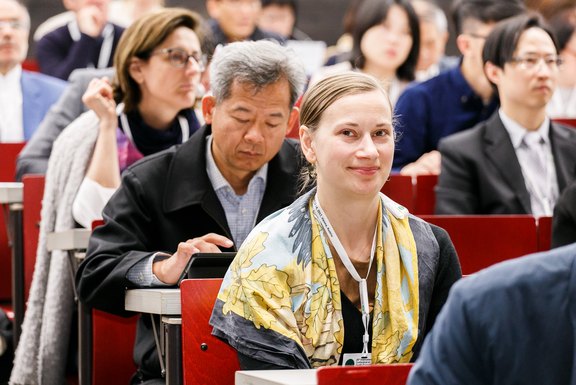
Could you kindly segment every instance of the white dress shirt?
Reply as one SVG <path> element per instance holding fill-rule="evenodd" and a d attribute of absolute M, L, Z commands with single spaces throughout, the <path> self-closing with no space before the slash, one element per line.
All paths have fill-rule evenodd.
<path fill-rule="evenodd" d="M 21 78 L 22 70 L 20 64 L 4 75 L 0 74 L 0 142 L 6 143 L 9 142 L 22 142 L 26 139 L 24 137 L 23 118 L 23 99 L 21 85 Z"/>
<path fill-rule="evenodd" d="M 510 137 L 518 159 L 522 172 L 526 187 L 530 195 L 532 214 L 535 216 L 551 216 L 554 206 L 559 194 L 557 176 L 549 136 L 550 120 L 547 116 L 536 131 L 529 131 L 513 120 L 509 117 L 500 109 L 499 114 L 502 121 Z M 537 145 L 531 145 L 530 142 L 537 143 Z M 535 162 L 539 163 L 539 167 L 535 166 Z"/>

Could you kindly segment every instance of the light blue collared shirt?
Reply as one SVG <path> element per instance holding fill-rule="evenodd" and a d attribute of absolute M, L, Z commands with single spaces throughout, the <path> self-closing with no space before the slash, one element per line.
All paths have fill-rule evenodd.
<path fill-rule="evenodd" d="M 206 166 L 209 179 L 224 210 L 234 243 L 238 249 L 255 224 L 266 186 L 268 165 L 267 163 L 262 166 L 250 180 L 247 191 L 244 195 L 237 195 L 216 165 L 211 149 L 212 139 L 211 135 L 206 138 Z M 151 256 L 142 260 L 127 271 L 127 280 L 141 287 L 152 286 L 167 286 L 153 274 L 152 266 L 155 261 L 166 259 L 169 255 L 162 253 L 156 253 Z"/>
<path fill-rule="evenodd" d="M 234 243 L 238 249 L 242 243 L 255 225 L 257 217 L 266 187 L 268 164 L 264 164 L 255 174 L 250 181 L 245 195 L 237 195 L 229 183 L 224 177 L 216 165 L 211 149 L 212 141 L 211 134 L 207 139 L 206 157 L 207 173 L 214 190 L 225 212 L 227 222 L 230 228 Z"/>

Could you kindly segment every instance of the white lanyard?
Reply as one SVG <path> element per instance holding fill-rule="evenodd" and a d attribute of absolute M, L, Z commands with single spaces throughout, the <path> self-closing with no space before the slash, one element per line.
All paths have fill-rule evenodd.
<path fill-rule="evenodd" d="M 361 278 L 350 259 L 319 203 L 318 196 L 316 194 L 313 204 L 313 212 L 322 225 L 335 250 L 340 257 L 342 262 L 354 280 L 356 280 L 359 284 L 360 299 L 363 325 L 364 325 L 363 348 L 362 355 L 368 355 L 368 345 L 369 339 L 368 326 L 370 318 L 370 314 L 367 284 L 367 280 L 374 257 L 376 247 L 377 225 L 374 233 L 370 255 L 370 260 L 367 273 L 366 278 Z"/>
<path fill-rule="evenodd" d="M 124 107 L 124 103 L 119 103 L 116 109 L 117 114 L 119 115 L 122 126 L 123 131 L 126 136 L 130 142 L 135 145 L 133 137 L 128 120 L 126 115 L 123 111 Z M 179 123 L 182 133 L 182 143 L 186 142 L 189 138 L 189 127 L 188 122 L 186 118 L 182 116 L 178 116 Z"/>

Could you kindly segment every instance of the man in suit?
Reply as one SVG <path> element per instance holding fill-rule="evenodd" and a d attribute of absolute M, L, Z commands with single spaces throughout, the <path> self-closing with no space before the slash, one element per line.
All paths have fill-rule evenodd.
<path fill-rule="evenodd" d="M 30 24 L 30 19 L 27 9 L 21 4 L 15 0 L 0 0 L 0 142 L 20 142 L 29 140 L 52 104 L 56 101 L 65 87 L 65 82 L 51 77 L 22 70 L 21 64 L 26 57 L 28 46 L 28 39 Z"/>
<path fill-rule="evenodd" d="M 115 76 L 115 72 L 113 68 L 107 68 L 105 69 L 79 69 L 72 72 L 68 81 L 68 85 L 57 101 L 49 110 L 39 125 L 35 134 L 27 143 L 18 156 L 16 168 L 16 179 L 21 180 L 22 176 L 26 174 L 45 174 L 47 169 L 49 159 L 54 141 L 62 131 L 66 127 L 79 116 L 88 109 L 82 101 L 82 97 L 92 79 L 97 78 L 107 77 L 111 79 Z"/>
<path fill-rule="evenodd" d="M 291 203 L 296 195 L 300 156 L 298 143 L 284 137 L 298 112 L 293 106 L 303 88 L 305 80 L 304 67 L 285 49 L 272 41 L 231 43 L 215 54 L 211 65 L 212 95 L 205 96 L 201 105 L 207 125 L 199 130 L 184 144 L 146 158 L 126 170 L 120 187 L 103 211 L 105 225 L 96 229 L 91 237 L 86 258 L 76 275 L 79 299 L 91 307 L 120 315 L 130 314 L 124 310 L 124 294 L 127 287 L 136 287 L 174 285 L 192 254 L 198 252 L 214 252 L 237 249 L 255 224 L 271 213 Z M 161 383 L 161 371 L 149 317 L 140 317 L 134 356 L 139 368 L 135 378 L 138 382 Z"/>
<path fill-rule="evenodd" d="M 74 11 L 75 15 L 74 20 L 63 26 L 58 28 L 42 37 L 38 42 L 36 52 L 41 72 L 64 80 L 68 78 L 73 70 L 79 68 L 106 68 L 112 66 L 114 53 L 124 28 L 108 21 L 108 8 L 110 0 L 76 0 Z"/>
<path fill-rule="evenodd" d="M 457 132 L 467 129 L 488 118 L 497 109 L 498 101 L 489 82 L 483 74 L 482 50 L 486 37 L 497 22 L 524 12 L 525 8 L 523 0 L 455 0 L 452 6 L 454 24 L 457 32 L 456 43 L 462 55 L 460 64 L 426 81 L 407 88 L 400 96 L 396 104 L 394 113 L 398 121 L 397 127 L 399 137 L 395 150 L 393 168 L 405 175 L 414 175 L 438 174 L 440 170 L 440 155 L 437 150 L 440 139 Z"/>
<path fill-rule="evenodd" d="M 483 52 L 484 69 L 487 77 L 497 90 L 500 99 L 501 107 L 491 118 L 471 129 L 446 138 L 440 143 L 439 149 L 442 157 L 441 172 L 436 190 L 436 214 L 527 214 L 550 216 L 558 196 L 575 177 L 576 163 L 576 131 L 551 122 L 546 113 L 546 106 L 554 91 L 560 63 L 556 41 L 553 34 L 538 15 L 517 17 L 499 24 L 487 38 Z"/>
<path fill-rule="evenodd" d="M 261 11 L 262 4 L 260 0 L 206 0 L 206 7 L 210 18 L 207 23 L 211 34 L 211 38 L 215 46 L 219 44 L 223 45 L 236 41 L 271 39 L 284 42 L 284 38 L 278 34 L 260 29 L 257 24 Z"/>
<path fill-rule="evenodd" d="M 409 376 L 408 385 L 458 385 L 537 384 L 573 384 L 576 367 L 575 353 L 576 313 L 576 243 L 561 248 L 501 263 L 457 282 L 452 288 L 448 299 L 423 345 L 422 351 Z"/>

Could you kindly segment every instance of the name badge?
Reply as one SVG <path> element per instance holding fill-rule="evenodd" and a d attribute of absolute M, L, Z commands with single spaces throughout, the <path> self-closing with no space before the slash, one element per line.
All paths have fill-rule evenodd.
<path fill-rule="evenodd" d="M 358 353 L 346 353 L 343 357 L 343 361 L 342 365 L 345 366 L 361 366 L 370 365 L 372 364 L 371 359 L 371 353 L 366 354 Z"/>

